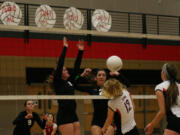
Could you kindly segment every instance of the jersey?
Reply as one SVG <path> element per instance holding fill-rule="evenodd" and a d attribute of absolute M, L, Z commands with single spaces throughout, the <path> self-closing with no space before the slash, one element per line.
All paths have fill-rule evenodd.
<path fill-rule="evenodd" d="M 25 117 L 27 114 L 27 112 L 25 111 L 22 112 L 19 113 L 19 114 L 13 122 L 14 125 L 16 125 L 15 129 L 14 127 L 13 135 L 30 135 L 30 130 L 32 126 L 33 126 L 35 121 L 36 121 L 41 128 L 44 129 L 46 121 L 44 119 L 42 122 L 38 114 L 34 112 L 32 112 L 33 117 L 30 119 L 26 119 Z"/>
<path fill-rule="evenodd" d="M 45 128 L 46 132 L 46 135 L 51 135 L 51 134 L 53 130 L 53 129 L 57 128 L 57 124 L 55 123 L 54 123 L 51 125 L 46 124 Z"/>
<path fill-rule="evenodd" d="M 56 95 L 74 95 L 74 93 L 76 82 L 76 77 L 79 72 L 82 58 L 83 52 L 82 50 L 79 50 L 78 55 L 75 61 L 73 72 L 70 77 L 66 80 L 62 79 L 62 74 L 65 58 L 66 53 L 67 49 L 67 47 L 64 47 L 58 61 L 58 64 L 54 74 L 53 85 Z M 57 124 L 59 125 L 68 123 L 72 123 L 79 120 L 78 119 L 76 112 L 76 103 L 74 99 L 71 100 L 58 100 L 58 104 L 59 108 L 57 114 Z"/>
<path fill-rule="evenodd" d="M 127 90 L 123 90 L 122 95 L 113 99 L 109 100 L 108 103 L 108 107 L 114 111 L 115 112 L 119 113 L 119 114 L 121 117 L 121 129 L 123 134 L 127 133 L 128 132 L 133 129 L 136 125 L 134 117 L 134 112 L 133 105 L 129 92 Z"/>
<path fill-rule="evenodd" d="M 180 94 L 179 94 L 177 98 L 177 104 L 176 104 L 171 107 L 171 111 L 176 117 L 180 118 Z M 155 91 L 159 90 L 163 92 L 165 94 L 170 84 L 170 81 L 165 81 L 159 84 L 155 87 Z M 179 83 L 175 83 L 177 84 L 179 93 L 180 93 L 180 85 Z"/>

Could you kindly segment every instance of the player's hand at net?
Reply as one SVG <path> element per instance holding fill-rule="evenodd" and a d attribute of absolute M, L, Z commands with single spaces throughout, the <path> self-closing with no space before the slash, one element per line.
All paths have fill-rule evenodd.
<path fill-rule="evenodd" d="M 79 40 L 77 44 L 79 50 L 84 50 L 84 41 L 83 40 Z"/>
<path fill-rule="evenodd" d="M 80 75 L 83 77 L 87 76 L 92 70 L 89 68 L 85 68 L 82 74 Z"/>
<path fill-rule="evenodd" d="M 110 74 L 110 76 L 119 76 L 120 73 L 117 71 L 112 71 L 108 74 Z"/>
<path fill-rule="evenodd" d="M 67 38 L 65 37 L 63 37 L 63 45 L 64 47 L 68 47 L 68 45 Z"/>
<path fill-rule="evenodd" d="M 45 120 L 47 120 L 48 114 L 43 114 L 42 118 Z"/>

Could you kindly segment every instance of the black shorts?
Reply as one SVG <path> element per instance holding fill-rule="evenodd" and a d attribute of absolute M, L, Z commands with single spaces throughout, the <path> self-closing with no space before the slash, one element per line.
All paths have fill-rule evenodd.
<path fill-rule="evenodd" d="M 167 128 L 168 129 L 174 131 L 178 133 L 180 133 L 180 124 L 179 124 L 180 122 L 180 118 L 177 117 L 170 112 L 168 113 L 169 115 L 167 117 L 167 123 L 168 121 Z"/>
<path fill-rule="evenodd" d="M 106 119 L 95 119 L 95 117 L 92 121 L 92 127 L 93 125 L 98 126 L 102 128 L 103 128 L 104 124 Z"/>
<path fill-rule="evenodd" d="M 91 122 L 92 126 L 95 125 L 101 127 L 102 129 L 106 120 L 106 113 L 94 113 L 93 115 L 92 124 Z"/>
<path fill-rule="evenodd" d="M 57 116 L 57 123 L 58 127 L 60 125 L 76 122 L 78 122 L 78 117 L 75 110 L 70 110 L 72 111 L 68 110 L 63 110 L 59 109 L 62 111 L 58 111 Z"/>
<path fill-rule="evenodd" d="M 139 135 L 139 133 L 136 126 L 133 128 L 133 129 L 123 135 Z"/>

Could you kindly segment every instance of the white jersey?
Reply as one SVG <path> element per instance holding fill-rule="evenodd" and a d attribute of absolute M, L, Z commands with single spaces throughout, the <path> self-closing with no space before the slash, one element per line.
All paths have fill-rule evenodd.
<path fill-rule="evenodd" d="M 113 99 L 109 100 L 108 105 L 112 110 L 119 113 L 121 118 L 121 129 L 123 134 L 128 132 L 133 129 L 136 125 L 134 118 L 134 112 L 133 105 L 129 92 L 127 90 L 123 90 L 123 94 L 120 96 Z"/>
<path fill-rule="evenodd" d="M 177 104 L 176 104 L 171 107 L 171 111 L 175 116 L 180 118 L 180 95 L 179 95 L 178 94 L 177 100 Z M 163 92 L 166 92 L 170 84 L 170 82 L 169 81 L 165 81 L 159 84 L 155 87 L 155 91 L 159 90 Z M 179 83 L 176 83 L 178 87 L 179 93 L 180 94 L 180 85 Z"/>

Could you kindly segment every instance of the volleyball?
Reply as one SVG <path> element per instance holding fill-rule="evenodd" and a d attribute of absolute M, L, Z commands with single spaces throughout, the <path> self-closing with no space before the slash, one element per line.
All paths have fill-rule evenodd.
<path fill-rule="evenodd" d="M 8 25 L 18 25 L 20 23 L 22 16 L 22 12 L 18 5 L 16 3 L 12 2 L 5 2 L 1 5 L 0 10 L 0 18 L 3 24 Z"/>
<path fill-rule="evenodd" d="M 65 29 L 72 30 L 78 30 L 82 28 L 84 21 L 84 17 L 80 10 L 77 9 L 73 7 L 71 7 L 67 9 L 66 10 L 64 14 L 64 19 L 63 17 L 64 25 Z"/>
<path fill-rule="evenodd" d="M 122 68 L 123 64 L 121 58 L 117 56 L 113 55 L 114 56 L 110 56 L 106 61 L 106 64 L 107 68 L 111 71 L 118 71 Z"/>
<path fill-rule="evenodd" d="M 97 31 L 104 32 L 108 32 L 110 30 L 112 22 L 111 16 L 107 11 L 100 9 L 96 9 L 93 13 L 92 18 L 92 22 L 93 26 Z"/>
<path fill-rule="evenodd" d="M 54 10 L 48 5 L 41 5 L 41 6 L 37 8 L 35 15 L 35 22 L 38 27 L 42 27 L 51 28 L 55 25 L 56 21 L 56 14 Z"/>

